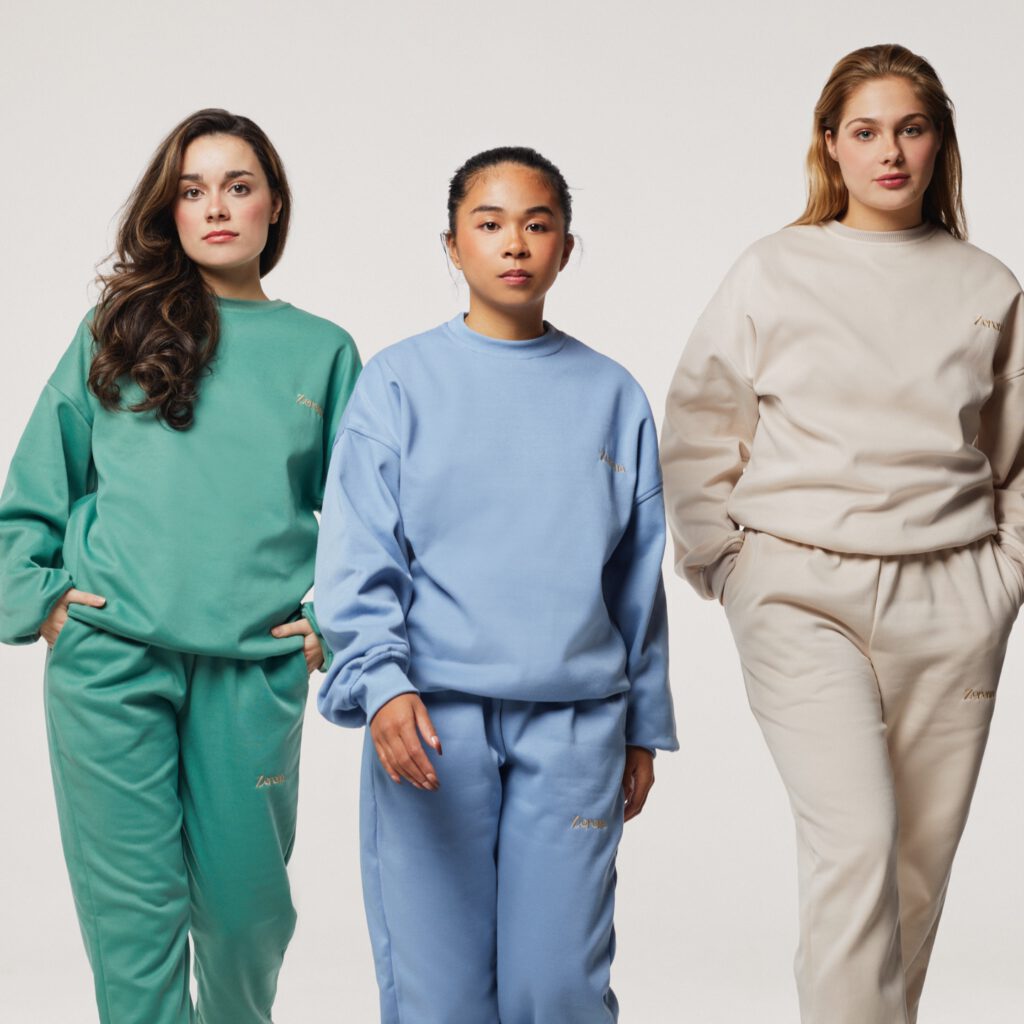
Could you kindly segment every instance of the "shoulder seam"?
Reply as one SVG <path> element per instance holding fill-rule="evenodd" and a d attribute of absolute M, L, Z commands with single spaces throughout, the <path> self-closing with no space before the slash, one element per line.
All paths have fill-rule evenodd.
<path fill-rule="evenodd" d="M 639 505 L 645 502 L 651 498 L 661 493 L 663 489 L 663 485 L 659 482 L 656 486 L 643 493 L 635 499 L 634 504 Z"/>
<path fill-rule="evenodd" d="M 91 428 L 93 423 L 93 419 L 83 411 L 75 400 L 62 389 L 56 385 L 51 381 L 47 381 L 46 386 L 53 390 L 63 397 L 78 414 L 83 421 Z"/>
<path fill-rule="evenodd" d="M 365 431 L 347 424 L 344 429 L 343 433 L 352 433 L 378 444 L 386 448 L 400 458 L 401 452 L 390 443 Z"/>

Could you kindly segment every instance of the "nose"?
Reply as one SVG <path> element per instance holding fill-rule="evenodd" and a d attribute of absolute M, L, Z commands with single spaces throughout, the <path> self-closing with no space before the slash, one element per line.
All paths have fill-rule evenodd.
<path fill-rule="evenodd" d="M 886 144 L 882 159 L 884 163 L 896 165 L 902 162 L 903 156 L 899 137 L 894 133 L 886 137 Z"/>
<path fill-rule="evenodd" d="M 214 190 L 209 195 L 205 217 L 208 222 L 222 221 L 228 219 L 229 213 L 227 206 L 224 202 L 222 197 L 218 192 Z"/>
<path fill-rule="evenodd" d="M 506 240 L 506 244 L 504 255 L 510 258 L 517 259 L 524 258 L 529 255 L 529 250 L 527 245 L 525 232 L 517 227 L 512 227 Z"/>

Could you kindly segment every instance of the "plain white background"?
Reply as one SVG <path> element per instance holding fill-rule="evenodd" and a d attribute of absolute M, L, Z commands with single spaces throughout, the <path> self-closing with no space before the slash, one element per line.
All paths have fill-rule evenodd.
<path fill-rule="evenodd" d="M 689 329 L 730 263 L 747 243 L 796 217 L 803 205 L 802 165 L 814 101 L 835 59 L 859 45 L 899 40 L 932 59 L 957 104 L 972 240 L 1024 273 L 1020 56 L 1024 9 L 1019 3 L 862 2 L 857 5 L 646 2 L 393 3 L 123 2 L 5 4 L 0 59 L 3 113 L 1 288 L 6 317 L 0 385 L 0 472 L 5 468 L 43 382 L 93 299 L 92 268 L 111 248 L 115 216 L 157 142 L 184 114 L 219 104 L 257 119 L 282 151 L 295 193 L 294 227 L 282 265 L 267 281 L 268 292 L 346 325 L 367 358 L 384 345 L 448 318 L 465 302 L 440 251 L 447 179 L 463 158 L 491 145 L 530 143 L 559 163 L 575 190 L 576 228 L 584 243 L 548 299 L 549 319 L 626 364 L 646 387 L 659 419 L 667 384 Z M 658 782 L 644 816 L 628 827 L 620 858 L 619 951 L 613 978 L 627 1023 L 792 1024 L 798 1019 L 790 966 L 797 936 L 794 853 L 789 806 L 746 703 L 725 616 L 669 574 L 673 674 L 683 752 L 657 759 Z M 0 1014 L 13 1024 L 83 1024 L 96 1020 L 88 972 L 60 852 L 42 718 L 43 647 L 0 650 L 3 841 L 0 845 Z M 989 753 L 952 884 L 921 1014 L 922 1024 L 995 1024 L 1020 1018 L 1022 1004 L 1024 781 L 1024 648 L 1019 634 L 1011 642 Z M 280 1024 L 374 1021 L 376 992 L 361 905 L 355 827 L 359 736 L 319 721 L 311 702 L 305 737 L 299 836 L 292 870 L 300 923 L 283 969 L 277 1013 Z"/>

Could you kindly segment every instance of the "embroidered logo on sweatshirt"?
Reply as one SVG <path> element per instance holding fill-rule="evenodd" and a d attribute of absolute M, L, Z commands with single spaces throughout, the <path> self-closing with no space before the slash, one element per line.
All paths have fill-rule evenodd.
<path fill-rule="evenodd" d="M 311 409 L 321 420 L 324 416 L 324 410 L 322 406 L 310 398 L 300 392 L 296 399 L 296 403 Z"/>
<path fill-rule="evenodd" d="M 570 829 L 603 829 L 607 828 L 607 823 L 604 819 L 585 818 L 578 815 L 572 819 Z"/>
<path fill-rule="evenodd" d="M 619 473 L 625 472 L 625 467 L 622 465 L 615 462 L 609 454 L 606 449 L 602 447 L 599 454 L 599 461 L 609 466 L 614 472 Z"/>
<path fill-rule="evenodd" d="M 255 788 L 259 789 L 281 784 L 285 781 L 286 776 L 282 774 L 270 776 L 260 775 L 257 781 Z"/>
<path fill-rule="evenodd" d="M 983 317 L 980 315 L 973 321 L 974 325 L 979 325 L 996 331 L 1001 332 L 1003 327 L 1002 323 L 989 319 Z"/>
<path fill-rule="evenodd" d="M 963 702 L 972 701 L 993 700 L 995 696 L 995 690 L 982 691 L 969 688 L 964 691 Z"/>

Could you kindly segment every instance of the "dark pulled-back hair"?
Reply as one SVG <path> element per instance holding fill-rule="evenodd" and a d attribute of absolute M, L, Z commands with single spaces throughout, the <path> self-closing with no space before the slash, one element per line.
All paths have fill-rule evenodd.
<path fill-rule="evenodd" d="M 280 260 L 288 232 L 291 196 L 281 159 L 264 132 L 248 118 L 211 107 L 192 114 L 175 127 L 159 145 L 124 208 L 119 225 L 111 273 L 99 276 L 102 291 L 91 328 L 98 347 L 89 372 L 89 387 L 106 409 L 121 408 L 121 380 L 127 376 L 144 391 L 144 398 L 129 408 L 134 412 L 153 411 L 171 427 L 180 431 L 192 426 L 200 379 L 216 354 L 219 338 L 219 319 L 215 298 L 196 265 L 182 249 L 173 216 L 185 150 L 196 138 L 219 133 L 236 137 L 251 145 L 273 193 L 282 202 L 277 221 L 269 226 L 267 242 L 258 262 L 261 278 Z"/>
<path fill-rule="evenodd" d="M 564 219 L 565 233 L 569 234 L 572 215 L 572 198 L 566 180 L 557 166 L 533 148 L 522 146 L 503 146 L 481 152 L 468 159 L 456 172 L 450 181 L 447 206 L 449 233 L 454 236 L 457 210 L 478 176 L 489 169 L 504 164 L 515 164 L 535 170 L 544 176 L 555 193 Z"/>

